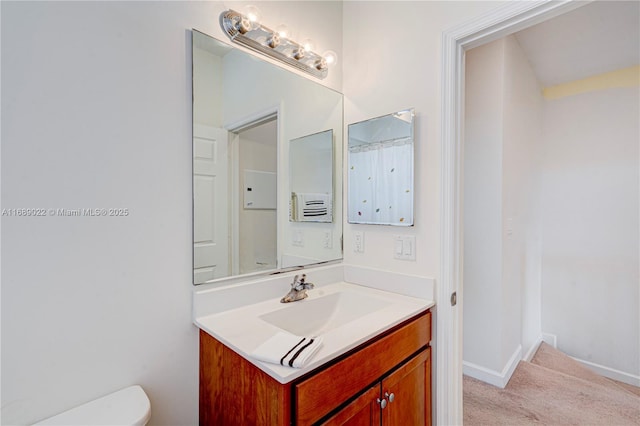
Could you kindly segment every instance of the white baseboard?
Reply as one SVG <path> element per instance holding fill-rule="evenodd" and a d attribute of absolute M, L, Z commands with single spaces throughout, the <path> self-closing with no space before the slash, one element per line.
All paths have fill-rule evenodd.
<path fill-rule="evenodd" d="M 522 358 L 522 346 L 519 344 L 516 350 L 511 357 L 501 372 L 495 371 L 463 360 L 463 374 L 501 388 L 505 387 L 509 381 L 519 362 Z"/>
<path fill-rule="evenodd" d="M 621 382 L 640 387 L 640 376 L 618 370 L 598 364 L 575 357 L 570 357 L 584 366 L 601 375 Z M 542 333 L 542 340 L 557 349 L 557 336 L 549 333 Z"/>
<path fill-rule="evenodd" d="M 553 334 L 547 333 L 542 333 L 542 340 L 546 343 L 550 345 L 554 348 L 557 348 L 557 336 Z"/>
<path fill-rule="evenodd" d="M 544 338 L 542 334 L 536 339 L 536 341 L 535 342 L 527 352 L 523 358 L 523 360 L 529 362 L 531 361 L 540 345 L 544 340 Z"/>
<path fill-rule="evenodd" d="M 575 360 L 582 364 L 586 367 L 603 376 L 622 382 L 639 387 L 640 387 L 640 376 L 635 375 L 611 368 L 580 359 L 579 358 L 571 357 Z"/>

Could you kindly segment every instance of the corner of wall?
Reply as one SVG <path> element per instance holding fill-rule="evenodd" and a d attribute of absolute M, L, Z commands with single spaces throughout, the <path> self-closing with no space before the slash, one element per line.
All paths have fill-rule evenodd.
<path fill-rule="evenodd" d="M 463 360 L 463 374 L 501 388 L 505 387 L 509 381 L 522 357 L 522 346 L 519 344 L 506 364 L 501 372 L 489 369 Z"/>

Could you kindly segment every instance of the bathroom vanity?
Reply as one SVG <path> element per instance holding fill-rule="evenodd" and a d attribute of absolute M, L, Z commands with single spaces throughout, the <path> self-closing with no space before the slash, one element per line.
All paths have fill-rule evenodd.
<path fill-rule="evenodd" d="M 257 362 L 241 354 L 242 350 L 233 349 L 200 327 L 200 425 L 239 425 L 244 424 L 267 425 L 350 424 L 425 425 L 431 424 L 431 311 L 427 308 L 372 336 L 336 356 L 331 356 L 335 351 L 331 331 L 325 335 L 324 354 L 318 355 L 319 362 L 301 370 L 277 366 L 271 372 L 269 364 Z M 386 315 L 383 309 L 371 315 L 368 322 L 366 316 L 360 319 L 370 323 L 372 318 Z M 288 377 L 279 375 L 279 371 L 291 372 Z M 330 288 L 325 295 L 332 294 Z"/>
<path fill-rule="evenodd" d="M 193 238 L 194 282 L 193 321 L 200 330 L 200 425 L 243 425 L 378 424 L 407 426 L 431 424 L 431 313 L 434 283 L 431 279 L 341 264 L 343 237 L 343 95 L 324 86 L 195 30 L 192 34 L 193 84 Z M 400 150 L 402 161 L 388 165 L 386 180 L 400 183 L 400 205 L 377 200 L 394 213 L 359 206 L 354 215 L 370 215 L 349 222 L 409 226 L 413 225 L 413 110 L 406 110 L 349 127 L 350 188 L 372 192 L 367 167 L 379 153 L 358 156 L 374 147 Z M 255 352 L 283 335 L 287 338 L 318 338 L 313 356 L 296 358 L 301 369 L 280 365 L 280 346 L 276 347 L 275 363 L 261 362 Z M 312 273 L 307 287 L 299 282 L 301 289 L 313 288 L 307 298 L 299 297 L 294 269 Z M 374 134 L 383 136 L 386 145 L 372 139 Z M 273 230 L 268 234 L 250 233 L 254 229 Z M 236 96 L 251 85 L 250 96 Z"/>

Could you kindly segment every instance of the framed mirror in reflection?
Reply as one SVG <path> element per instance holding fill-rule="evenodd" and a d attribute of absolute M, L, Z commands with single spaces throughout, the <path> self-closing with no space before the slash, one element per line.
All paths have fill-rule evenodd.
<path fill-rule="evenodd" d="M 333 129 L 292 140 L 289 148 L 290 152 L 289 161 L 291 197 L 289 218 L 293 222 L 333 222 Z"/>
<path fill-rule="evenodd" d="M 192 34 L 193 86 L 193 233 L 194 285 L 242 275 L 274 273 L 284 268 L 312 265 L 342 258 L 341 240 L 342 234 L 342 134 L 343 98 L 341 94 L 295 73 L 217 40 L 193 29 Z M 327 194 L 327 220 L 309 221 L 290 221 L 291 193 L 294 189 L 302 194 Z M 304 153 L 305 149 L 322 150 L 325 163 L 307 176 L 297 176 L 298 168 L 292 165 L 292 160 L 310 168 L 314 153 Z M 331 152 L 303 142 L 309 138 L 320 144 L 324 143 L 315 136 L 328 133 L 331 140 Z M 329 187 L 310 186 L 299 190 L 297 184 L 303 182 L 331 182 Z"/>
<path fill-rule="evenodd" d="M 414 109 L 408 109 L 391 114 L 348 125 L 348 222 L 356 224 L 375 224 L 401 226 L 413 226 L 414 190 Z"/>

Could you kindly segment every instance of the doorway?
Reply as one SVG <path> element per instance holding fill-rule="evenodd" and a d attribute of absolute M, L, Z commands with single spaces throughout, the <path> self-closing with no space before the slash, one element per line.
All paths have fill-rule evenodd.
<path fill-rule="evenodd" d="M 277 114 L 265 117 L 233 130 L 231 136 L 231 167 L 232 197 L 231 201 L 232 209 L 231 235 L 232 269 L 232 274 L 248 274 L 277 268 L 277 177 L 278 137 Z"/>
<path fill-rule="evenodd" d="M 520 360 L 530 361 L 542 339 L 588 365 L 628 372 L 613 378 L 633 384 L 639 370 L 637 342 L 640 330 L 627 320 L 637 318 L 638 236 L 638 79 L 640 56 L 640 5 L 629 2 L 594 2 L 571 12 L 467 51 L 465 56 L 464 235 L 464 374 L 503 388 Z M 600 310 L 614 313 L 604 325 L 590 313 Z M 612 354 L 611 347 L 616 347 L 626 355 Z"/>
<path fill-rule="evenodd" d="M 462 345 L 463 298 L 455 296 L 459 291 L 462 297 L 463 255 L 462 168 L 462 152 L 464 113 L 464 55 L 467 50 L 500 38 L 582 6 L 576 2 L 514 2 L 506 5 L 488 14 L 444 32 L 443 37 L 442 75 L 443 79 L 441 105 L 442 114 L 441 143 L 441 212 L 441 242 L 440 285 L 436 297 L 438 309 L 436 367 L 436 424 L 463 424 L 462 379 L 463 370 Z"/>

